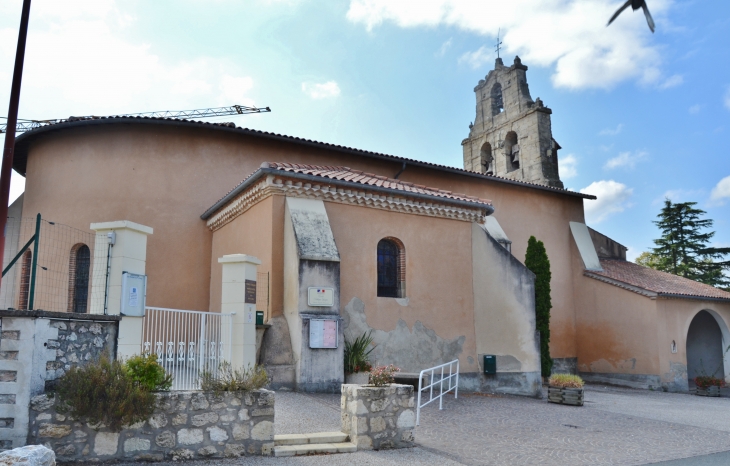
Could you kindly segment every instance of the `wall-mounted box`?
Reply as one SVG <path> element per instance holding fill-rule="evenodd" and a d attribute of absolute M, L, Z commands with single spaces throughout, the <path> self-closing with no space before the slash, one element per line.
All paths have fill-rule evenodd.
<path fill-rule="evenodd" d="M 494 355 L 483 355 L 483 362 L 484 374 L 491 375 L 495 375 L 497 371 L 496 356 Z"/>
<path fill-rule="evenodd" d="M 146 285 L 147 279 L 146 275 L 142 275 L 123 272 L 122 277 L 122 288 L 121 305 L 120 309 L 121 315 L 128 316 L 145 316 L 146 292 Z"/>

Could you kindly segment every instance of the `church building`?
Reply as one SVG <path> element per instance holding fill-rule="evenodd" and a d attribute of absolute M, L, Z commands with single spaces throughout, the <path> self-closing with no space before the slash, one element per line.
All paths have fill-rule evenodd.
<path fill-rule="evenodd" d="M 552 269 L 551 353 L 556 371 L 577 372 L 589 380 L 686 392 L 701 363 L 717 366 L 730 382 L 730 355 L 722 350 L 730 344 L 730 293 L 625 261 L 626 247 L 585 225 L 584 204 L 596 197 L 566 190 L 559 176 L 559 146 L 551 131 L 552 110 L 530 95 L 525 67 L 517 57 L 509 67 L 498 58 L 494 68 L 475 86 L 476 116 L 463 143 L 463 169 L 239 127 L 231 123 L 207 123 L 177 119 L 121 117 L 77 119 L 34 129 L 17 138 L 14 169 L 26 178 L 26 192 L 10 209 L 15 216 L 44 218 L 87 231 L 92 223 L 128 220 L 151 228 L 146 251 L 147 305 L 219 313 L 223 311 L 221 257 L 242 253 L 259 259 L 258 273 L 267 276 L 265 329 L 258 358 L 272 376 L 273 386 L 313 391 L 337 391 L 343 380 L 343 343 L 372 331 L 375 364 L 396 364 L 407 374 L 459 359 L 461 389 L 539 396 L 541 392 L 539 340 L 535 324 L 534 275 L 522 264 L 530 235 L 544 242 Z M 332 348 L 312 347 L 313 330 L 324 320 L 332 323 Z M 10 307 L 22 308 L 23 280 L 14 281 Z M 496 374 L 485 370 L 484 356 L 496 358 Z M 61 311 L 101 312 L 91 306 L 70 306 Z M 69 257 L 84 249 L 77 244 L 68 244 Z M 65 271 L 71 284 L 75 266 L 71 261 Z"/>

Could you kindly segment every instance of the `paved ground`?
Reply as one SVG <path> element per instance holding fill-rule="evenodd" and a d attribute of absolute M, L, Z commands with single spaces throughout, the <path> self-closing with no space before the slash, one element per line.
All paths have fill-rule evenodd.
<path fill-rule="evenodd" d="M 282 465 L 347 464 L 384 465 L 388 464 L 479 465 L 634 465 L 658 463 L 662 466 L 714 466 L 730 464 L 730 398 L 707 398 L 688 395 L 603 387 L 592 385 L 586 389 L 586 405 L 582 408 L 550 404 L 545 401 L 521 397 L 462 394 L 458 399 L 450 398 L 445 401 L 443 412 L 431 404 L 421 412 L 421 424 L 414 433 L 419 447 L 405 450 L 279 459 L 273 458 L 247 458 L 194 463 L 202 465 Z M 276 392 L 276 434 L 340 430 L 340 395 L 313 395 L 288 392 Z"/>

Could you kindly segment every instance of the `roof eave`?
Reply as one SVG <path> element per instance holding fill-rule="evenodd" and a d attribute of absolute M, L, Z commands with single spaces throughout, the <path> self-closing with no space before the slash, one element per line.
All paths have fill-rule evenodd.
<path fill-rule="evenodd" d="M 22 150 L 26 150 L 26 139 L 47 133 L 71 128 L 118 123 L 132 124 L 137 123 L 176 126 L 188 126 L 249 135 L 255 137 L 320 148 L 381 160 L 409 164 L 418 167 L 507 184 L 545 191 L 584 199 L 595 200 L 597 196 L 541 185 L 528 183 L 491 176 L 470 171 L 391 155 L 378 153 L 294 137 L 258 131 L 245 128 L 224 126 L 212 123 L 189 120 L 130 117 L 107 117 L 95 119 L 72 121 L 43 126 L 24 133 L 16 139 L 16 156 Z M 19 170 L 14 161 L 14 167 L 21 175 L 25 176 L 25 161 L 28 157 L 23 153 L 23 170 Z"/>

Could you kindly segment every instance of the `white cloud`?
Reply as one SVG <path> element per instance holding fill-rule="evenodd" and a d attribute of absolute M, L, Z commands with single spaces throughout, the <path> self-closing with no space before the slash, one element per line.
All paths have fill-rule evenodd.
<path fill-rule="evenodd" d="M 561 179 L 569 179 L 574 177 L 578 175 L 577 169 L 578 159 L 572 154 L 568 154 L 568 155 L 561 157 L 559 161 L 559 170 Z"/>
<path fill-rule="evenodd" d="M 604 129 L 599 132 L 599 135 L 611 135 L 609 136 L 617 135 L 621 132 L 624 126 L 623 124 L 618 124 L 616 128 L 615 129 L 607 128 Z"/>
<path fill-rule="evenodd" d="M 617 156 L 608 160 L 604 166 L 604 169 L 608 169 L 623 168 L 633 169 L 638 162 L 646 158 L 647 154 L 648 153 L 641 151 L 637 152 L 622 152 Z"/>
<path fill-rule="evenodd" d="M 718 183 L 713 189 L 711 193 L 711 200 L 722 204 L 725 200 L 730 199 L 730 176 L 727 176 L 718 182 Z"/>
<path fill-rule="evenodd" d="M 636 79 L 643 83 L 660 83 L 662 78 L 660 48 L 649 41 L 651 35 L 642 14 L 626 11 L 608 28 L 605 24 L 617 8 L 617 3 L 603 0 L 514 0 L 497 5 L 493 2 L 464 0 L 425 0 L 421 2 L 385 0 L 351 0 L 347 16 L 348 20 L 361 24 L 370 30 L 386 22 L 392 22 L 401 27 L 453 27 L 492 38 L 496 37 L 499 27 L 504 33 L 505 55 L 518 53 L 526 64 L 554 67 L 553 79 L 554 86 L 568 88 L 609 88 L 627 79 Z M 460 62 L 475 66 L 486 63 L 493 63 L 494 56 L 491 45 L 486 45 L 461 57 Z M 671 0 L 654 0 L 651 7 L 653 16 L 660 22 L 671 4 Z"/>
<path fill-rule="evenodd" d="M 696 201 L 700 197 L 704 197 L 707 191 L 701 190 L 675 189 L 666 191 L 661 197 L 655 200 L 654 205 L 663 204 L 665 199 L 670 199 L 673 203 L 692 201 Z"/>
<path fill-rule="evenodd" d="M 137 19 L 120 11 L 115 0 L 76 0 L 70 5 L 51 0 L 34 0 L 33 5 L 32 34 L 29 33 L 23 79 L 22 118 L 63 118 L 71 114 L 82 115 L 103 115 L 168 109 L 173 110 L 240 103 L 253 104 L 252 96 L 245 94 L 253 88 L 254 80 L 243 72 L 238 65 L 229 60 L 204 56 L 199 56 L 188 59 L 168 60 L 158 55 L 152 45 L 139 41 L 129 31 Z M 0 45 L 0 61 L 11 64 L 14 56 L 17 25 L 13 26 L 0 30 L 0 42 L 10 42 L 12 46 Z M 7 98 L 3 91 L 10 88 L 10 73 L 0 73 L 0 101 Z"/>
<path fill-rule="evenodd" d="M 662 83 L 658 87 L 663 90 L 678 86 L 682 84 L 684 80 L 682 75 L 675 74 L 668 78 Z"/>
<path fill-rule="evenodd" d="M 323 83 L 314 83 L 304 82 L 301 86 L 303 92 L 313 99 L 322 99 L 336 97 L 340 95 L 341 91 L 336 81 L 328 81 Z"/>
<path fill-rule="evenodd" d="M 435 54 L 436 57 L 443 57 L 450 48 L 451 48 L 452 44 L 452 38 L 449 38 L 448 40 L 443 43 L 439 49 Z"/>
<path fill-rule="evenodd" d="M 698 104 L 691 106 L 688 110 L 689 113 L 694 115 L 699 113 L 701 109 L 701 106 Z"/>
<path fill-rule="evenodd" d="M 601 180 L 590 184 L 589 186 L 580 190 L 581 193 L 590 194 L 597 196 L 597 200 L 585 200 L 584 204 L 587 223 L 599 223 L 614 214 L 619 213 L 630 207 L 629 200 L 633 193 L 633 189 L 621 183 L 611 180 Z"/>
<path fill-rule="evenodd" d="M 729 86 L 724 96 L 724 106 L 730 110 L 730 86 Z"/>

